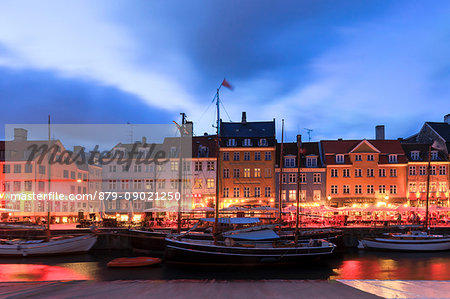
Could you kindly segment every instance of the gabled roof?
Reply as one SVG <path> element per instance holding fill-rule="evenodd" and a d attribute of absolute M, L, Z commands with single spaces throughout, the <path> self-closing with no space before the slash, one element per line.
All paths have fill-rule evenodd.
<path fill-rule="evenodd" d="M 221 122 L 220 129 L 220 136 L 225 138 L 230 137 L 264 137 L 268 138 L 275 137 L 275 121 L 255 122 L 244 122 L 246 123 L 238 122 Z"/>
<path fill-rule="evenodd" d="M 340 154 L 346 154 L 350 152 L 362 142 L 361 140 L 325 140 L 321 142 L 323 151 L 325 155 Z M 379 150 L 380 153 L 389 154 L 394 154 L 403 155 L 404 153 L 401 144 L 398 140 L 367 140 L 372 146 Z"/>
<path fill-rule="evenodd" d="M 375 152 L 379 153 L 381 152 L 368 141 L 365 139 L 364 139 L 356 146 L 349 152 L 352 153 L 365 153 L 370 152 L 368 153 Z"/>
<path fill-rule="evenodd" d="M 428 125 L 438 134 L 447 142 L 450 142 L 450 124 L 443 122 L 426 122 L 427 126 Z"/>

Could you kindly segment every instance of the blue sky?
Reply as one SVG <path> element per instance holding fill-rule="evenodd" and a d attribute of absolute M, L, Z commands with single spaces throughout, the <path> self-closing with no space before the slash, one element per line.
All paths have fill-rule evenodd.
<path fill-rule="evenodd" d="M 283 117 L 286 125 L 286 139 L 293 140 L 296 133 L 306 135 L 304 128 L 312 128 L 312 140 L 343 138 L 373 138 L 375 125 L 385 124 L 387 138 L 406 137 L 418 131 L 424 121 L 441 121 L 450 110 L 450 2 L 446 1 L 321 1 L 249 1 L 16 1 L 2 0 L 0 4 L 0 101 L 3 109 L 2 124 L 23 123 L 45 123 L 49 112 L 55 123 L 168 123 L 179 119 L 179 112 L 186 112 L 189 120 L 194 121 L 195 134 L 214 133 L 215 110 L 210 103 L 217 87 L 225 76 L 235 87 L 234 91 L 224 90 L 221 95 L 226 111 L 222 111 L 223 121 L 240 121 L 241 111 L 247 111 L 248 121 L 276 119 L 278 132 Z"/>

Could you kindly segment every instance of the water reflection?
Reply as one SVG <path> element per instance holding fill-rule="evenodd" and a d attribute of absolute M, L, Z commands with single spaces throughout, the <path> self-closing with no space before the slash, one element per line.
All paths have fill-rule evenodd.
<path fill-rule="evenodd" d="M 0 281 L 3 282 L 28 281 L 44 281 L 67 280 L 88 280 L 93 279 L 85 273 L 83 274 L 64 267 L 57 266 L 53 266 L 37 264 L 0 264 Z"/>

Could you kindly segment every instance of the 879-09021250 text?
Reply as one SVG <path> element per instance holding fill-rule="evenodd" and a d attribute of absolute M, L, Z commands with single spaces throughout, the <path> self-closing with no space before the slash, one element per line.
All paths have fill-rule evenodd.
<path fill-rule="evenodd" d="M 121 193 L 115 192 L 107 192 L 103 191 L 98 193 L 98 199 L 106 201 L 111 200 L 116 200 L 121 199 L 130 200 L 153 201 L 177 200 L 176 201 L 180 200 L 181 196 L 180 192 L 125 192 Z"/>

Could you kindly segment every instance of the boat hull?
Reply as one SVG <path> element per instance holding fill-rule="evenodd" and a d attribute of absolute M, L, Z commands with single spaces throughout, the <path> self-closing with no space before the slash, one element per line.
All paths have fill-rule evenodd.
<path fill-rule="evenodd" d="M 91 249 L 97 240 L 97 236 L 93 235 L 82 235 L 84 236 L 79 236 L 38 243 L 25 243 L 27 242 L 12 244 L 0 244 L 0 256 L 18 256 L 22 257 L 27 256 L 40 256 L 57 255 L 66 254 L 85 253 Z"/>
<path fill-rule="evenodd" d="M 319 258 L 328 256 L 332 254 L 336 246 L 329 242 L 329 246 L 319 247 L 288 247 L 266 248 L 255 248 L 227 246 L 216 246 L 212 244 L 171 239 L 166 238 L 166 260 L 170 262 L 188 263 L 217 264 L 252 264 L 277 264 L 302 262 L 315 260 Z"/>
<path fill-rule="evenodd" d="M 360 241 L 363 248 L 380 250 L 397 251 L 441 251 L 450 250 L 450 238 L 427 239 L 409 240 L 396 239 L 382 238 L 367 238 Z"/>

